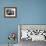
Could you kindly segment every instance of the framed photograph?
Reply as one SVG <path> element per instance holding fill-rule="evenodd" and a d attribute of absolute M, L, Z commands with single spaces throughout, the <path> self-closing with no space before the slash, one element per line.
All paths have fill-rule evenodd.
<path fill-rule="evenodd" d="M 18 27 L 18 40 L 19 42 L 23 41 L 24 44 L 24 40 L 28 40 L 35 41 L 46 41 L 46 24 L 19 24 Z"/>
<path fill-rule="evenodd" d="M 9 18 L 16 18 L 17 14 L 17 8 L 15 7 L 5 7 L 4 10 L 4 17 Z"/>

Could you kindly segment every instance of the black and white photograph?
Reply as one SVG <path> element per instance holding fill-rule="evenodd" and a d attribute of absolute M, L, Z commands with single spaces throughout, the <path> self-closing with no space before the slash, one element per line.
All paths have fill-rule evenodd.
<path fill-rule="evenodd" d="M 19 24 L 18 27 L 18 36 L 20 44 L 20 46 L 41 46 L 45 43 L 46 44 L 46 25 L 42 24 Z M 46 45 L 45 45 L 45 46 L 46 46 Z"/>
<path fill-rule="evenodd" d="M 16 7 L 5 7 L 4 10 L 4 17 L 12 18 L 16 18 L 16 12 L 17 14 Z"/>

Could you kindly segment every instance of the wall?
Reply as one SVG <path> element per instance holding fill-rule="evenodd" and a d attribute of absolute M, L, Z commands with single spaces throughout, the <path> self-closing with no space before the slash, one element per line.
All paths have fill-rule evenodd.
<path fill-rule="evenodd" d="M 8 42 L 7 35 L 8 37 L 9 32 L 18 32 L 17 28 L 17 24 L 46 24 L 46 0 L 0 0 L 0 44 L 7 44 Z M 17 9 L 17 18 L 4 18 L 4 7 L 9 7 L 10 6 L 14 6 L 15 7 L 16 5 Z M 17 41 L 16 40 L 16 42 L 17 42 Z"/>

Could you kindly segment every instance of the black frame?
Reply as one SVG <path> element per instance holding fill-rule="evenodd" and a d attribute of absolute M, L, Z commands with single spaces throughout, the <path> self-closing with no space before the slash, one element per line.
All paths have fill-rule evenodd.
<path fill-rule="evenodd" d="M 17 16 L 17 8 L 15 7 L 4 7 L 4 17 L 7 18 L 16 18 Z M 15 16 L 6 16 L 5 13 L 5 9 L 7 8 L 15 8 L 16 12 L 15 11 Z"/>

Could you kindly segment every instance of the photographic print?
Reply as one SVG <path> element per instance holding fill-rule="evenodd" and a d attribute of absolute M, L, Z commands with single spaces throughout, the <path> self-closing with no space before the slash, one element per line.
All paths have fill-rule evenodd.
<path fill-rule="evenodd" d="M 16 7 L 5 7 L 4 10 L 4 17 L 12 18 L 16 18 L 16 12 L 17 14 Z"/>
<path fill-rule="evenodd" d="M 46 44 L 46 24 L 18 24 L 18 41 L 20 44 L 18 45 L 23 46 L 27 46 L 36 45 L 39 44 L 37 45 L 43 45 L 44 41 Z M 40 44 L 40 43 L 41 43 L 42 44 Z"/>
<path fill-rule="evenodd" d="M 46 41 L 46 25 L 31 25 L 27 24 L 29 25 L 25 24 L 26 25 L 23 24 L 19 26 L 20 30 L 19 29 L 20 33 L 20 42 L 21 40 L 25 40 L 38 41 Z"/>

